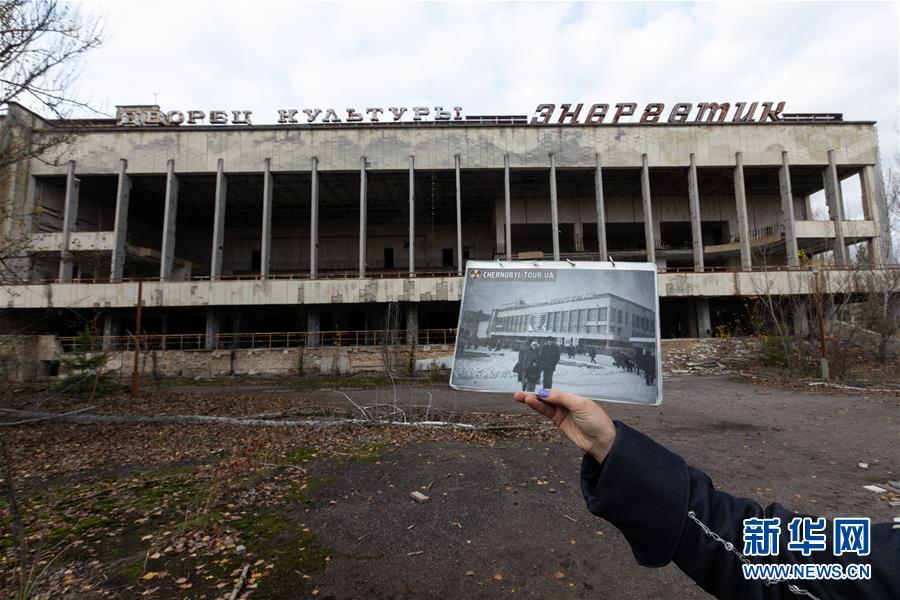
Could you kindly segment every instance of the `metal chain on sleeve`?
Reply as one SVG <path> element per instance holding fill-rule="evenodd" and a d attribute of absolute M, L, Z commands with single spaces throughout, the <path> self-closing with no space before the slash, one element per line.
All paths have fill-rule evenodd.
<path fill-rule="evenodd" d="M 730 542 L 722 538 L 698 519 L 694 511 L 690 510 L 686 515 L 701 528 L 705 535 L 724 547 L 728 551 L 735 555 L 744 564 L 749 565 L 753 563 Z M 810 592 L 799 587 L 784 580 L 771 579 L 764 581 L 765 586 L 782 583 L 787 583 L 787 587 L 789 591 L 798 596 L 805 596 L 814 600 L 821 600 Z"/>

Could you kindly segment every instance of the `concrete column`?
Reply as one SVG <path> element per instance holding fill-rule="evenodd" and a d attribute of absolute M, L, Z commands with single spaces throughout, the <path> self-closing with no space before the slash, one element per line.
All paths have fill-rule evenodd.
<path fill-rule="evenodd" d="M 460 154 L 454 155 L 455 173 L 456 205 L 456 228 L 457 250 L 457 275 L 462 276 L 464 267 L 463 260 L 462 232 L 461 217 L 461 183 Z"/>
<path fill-rule="evenodd" d="M 843 219 L 844 213 L 840 181 L 838 177 L 833 150 L 828 150 L 828 165 L 824 172 L 824 182 L 826 198 L 831 218 L 834 222 L 835 238 L 833 247 L 834 251 L 834 260 L 837 265 L 844 265 L 847 261 L 847 252 L 843 232 Z"/>
<path fill-rule="evenodd" d="M 684 332 L 684 337 L 691 338 L 702 337 L 699 332 L 700 332 L 698 325 L 698 312 L 695 300 L 690 300 L 687 302 L 686 321 L 686 328 Z"/>
<path fill-rule="evenodd" d="M 745 268 L 751 268 L 752 264 L 746 195 L 744 180 L 742 153 L 738 152 L 736 155 L 736 165 L 734 169 L 734 179 L 737 219 L 740 247 L 741 265 Z"/>
<path fill-rule="evenodd" d="M 655 264 L 656 260 L 655 255 L 655 241 L 650 191 L 649 170 L 647 154 L 643 154 L 642 159 L 641 182 L 644 218 L 645 239 L 647 254 L 647 261 Z"/>
<path fill-rule="evenodd" d="M 71 159 L 68 164 L 65 192 L 61 250 L 59 270 L 59 282 L 71 282 L 74 269 L 74 261 L 70 246 L 71 233 L 75 230 L 78 215 L 79 193 L 80 182 L 75 175 L 76 162 Z"/>
<path fill-rule="evenodd" d="M 887 221 L 885 214 L 885 208 L 881 201 L 875 175 L 875 168 L 871 165 L 865 165 L 862 170 L 860 176 L 862 202 L 865 219 L 873 221 L 877 237 L 870 239 L 867 243 L 867 249 L 871 267 L 881 265 L 890 250 L 890 231 L 884 229 L 884 225 Z"/>
<path fill-rule="evenodd" d="M 704 250 L 702 237 L 701 216 L 699 200 L 699 192 L 695 154 L 691 152 L 688 176 L 689 210 L 691 223 L 694 270 L 701 273 L 704 269 Z"/>
<path fill-rule="evenodd" d="M 414 172 L 415 168 L 415 160 L 412 154 L 409 158 L 409 233 L 408 250 L 409 272 L 411 274 L 415 272 L 415 254 L 414 250 L 415 242 L 415 176 Z"/>
<path fill-rule="evenodd" d="M 207 350 L 214 350 L 218 348 L 218 336 L 220 332 L 221 324 L 221 316 L 218 310 L 208 307 L 206 317 L 205 340 L 204 348 Z"/>
<path fill-rule="evenodd" d="M 794 307 L 792 317 L 794 334 L 799 336 L 806 337 L 809 335 L 808 307 L 808 300 L 805 298 L 797 298 Z"/>
<path fill-rule="evenodd" d="M 112 338 L 118 336 L 120 333 L 120 320 L 117 314 L 110 309 L 107 309 L 104 313 L 103 333 L 101 342 L 102 344 L 102 349 L 107 351 L 113 349 L 113 342 Z"/>
<path fill-rule="evenodd" d="M 711 319 L 708 299 L 704 297 L 698 297 L 695 299 L 696 319 L 698 333 L 698 337 L 702 338 L 711 336 L 712 332 Z"/>
<path fill-rule="evenodd" d="M 811 203 L 811 195 L 805 195 L 803 199 L 804 215 L 805 220 L 813 220 L 813 213 Z"/>
<path fill-rule="evenodd" d="M 111 256 L 111 263 L 110 278 L 112 282 L 122 280 L 127 249 L 127 226 L 131 184 L 131 180 L 127 173 L 127 163 L 126 159 L 120 159 L 120 167 L 118 179 L 114 223 L 114 243 Z"/>
<path fill-rule="evenodd" d="M 307 306 L 307 347 L 318 347 L 320 344 L 320 311 L 318 306 L 313 306 Z"/>
<path fill-rule="evenodd" d="M 574 243 L 576 252 L 584 252 L 583 225 L 580 218 L 576 218 L 576 219 L 573 225 L 574 227 Z M 581 216 L 577 215 L 579 217 Z"/>
<path fill-rule="evenodd" d="M 602 169 L 601 156 L 598 152 L 595 156 L 596 162 L 594 181 L 595 185 L 595 193 L 598 249 L 601 261 L 608 261 L 608 252 L 606 232 L 605 203 L 602 178 Z"/>
<path fill-rule="evenodd" d="M 359 234 L 359 277 L 364 279 L 366 270 L 367 216 L 367 164 L 366 157 L 361 157 L 360 164 L 360 211 Z"/>
<path fill-rule="evenodd" d="M 176 234 L 176 225 L 178 194 L 178 179 L 175 173 L 173 159 L 169 159 L 167 163 L 167 180 L 166 185 L 163 230 L 161 250 L 160 279 L 164 281 L 171 278 L 174 261 Z"/>
<path fill-rule="evenodd" d="M 216 280 L 221 277 L 224 249 L 224 232 L 227 196 L 227 179 L 224 173 L 224 159 L 218 158 L 217 165 L 215 189 L 213 232 L 212 241 L 210 274 L 211 280 Z"/>
<path fill-rule="evenodd" d="M 271 258 L 272 222 L 273 196 L 273 177 L 271 171 L 271 159 L 267 157 L 264 162 L 263 209 L 262 215 L 260 277 L 267 278 L 270 272 Z"/>
<path fill-rule="evenodd" d="M 504 155 L 504 173 L 505 223 L 505 238 L 506 256 L 507 260 L 512 260 L 511 234 L 511 204 L 510 181 L 510 166 L 509 155 Z"/>
<path fill-rule="evenodd" d="M 553 257 L 555 261 L 560 261 L 559 240 L 559 230 L 558 207 L 557 189 L 556 180 L 556 163 L 554 154 L 550 152 L 550 198 L 552 237 Z"/>
<path fill-rule="evenodd" d="M 418 343 L 418 332 L 419 328 L 418 311 L 418 304 L 410 302 L 406 306 L 406 319 L 407 341 L 408 345 L 414 345 Z"/>
<path fill-rule="evenodd" d="M 310 231 L 310 275 L 313 279 L 317 277 L 318 243 L 318 219 L 319 199 L 318 166 L 318 161 L 317 157 L 312 157 L 311 162 L 311 196 Z"/>
<path fill-rule="evenodd" d="M 796 234 L 796 222 L 794 212 L 794 207 L 789 165 L 788 152 L 782 151 L 782 164 L 779 170 L 779 183 L 781 198 L 787 257 L 787 265 L 794 267 L 799 266 L 799 252 Z"/>

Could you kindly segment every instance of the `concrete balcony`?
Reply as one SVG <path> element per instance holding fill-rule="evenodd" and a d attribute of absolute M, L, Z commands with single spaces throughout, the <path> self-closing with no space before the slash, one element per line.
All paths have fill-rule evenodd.
<path fill-rule="evenodd" d="M 796 234 L 798 239 L 811 238 L 834 238 L 835 234 L 834 221 L 818 221 L 802 220 L 796 222 Z M 842 222 L 845 239 L 849 242 L 857 242 L 877 236 L 878 234 L 874 221 L 869 220 L 846 220 Z"/>
<path fill-rule="evenodd" d="M 111 252 L 114 245 L 114 231 L 101 231 L 99 232 L 71 232 L 70 237 L 70 250 L 74 252 L 85 251 L 104 251 Z M 31 235 L 31 243 L 30 250 L 35 253 L 57 253 L 63 251 L 63 232 L 53 232 L 51 233 L 39 233 Z"/>
<path fill-rule="evenodd" d="M 304 279 L 196 280 L 171 282 L 143 281 L 142 296 L 146 307 L 178 307 L 373 303 L 406 302 L 457 301 L 461 298 L 463 278 L 454 276 L 375 279 Z M 740 270 L 708 272 L 663 272 L 658 275 L 659 297 L 725 297 L 729 296 L 811 294 L 815 283 L 810 271 L 774 268 L 767 270 L 744 271 Z M 136 306 L 138 282 L 129 281 L 118 283 L 46 283 L 0 287 L 0 306 L 7 308 L 122 308 Z M 852 289 L 856 271 L 835 269 L 822 276 L 821 287 L 827 293 L 844 293 Z M 890 286 L 900 266 L 889 266 L 874 272 Z"/>

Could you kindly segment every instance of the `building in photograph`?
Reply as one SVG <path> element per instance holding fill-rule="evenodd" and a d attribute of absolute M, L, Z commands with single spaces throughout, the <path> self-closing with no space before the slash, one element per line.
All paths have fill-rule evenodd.
<path fill-rule="evenodd" d="M 245 111 L 161 111 L 155 106 L 120 107 L 118 119 L 47 121 L 12 103 L 3 118 L 9 132 L 3 144 L 19 143 L 29 158 L 4 168 L 2 204 L 6 220 L 3 236 L 15 251 L 2 259 L 6 270 L 0 300 L 4 330 L 66 338 L 92 322 L 109 348 L 125 345 L 134 331 L 139 288 L 143 304 L 141 332 L 161 348 L 200 349 L 259 346 L 341 344 L 383 339 L 367 333 L 398 329 L 405 344 L 452 338 L 457 321 L 465 260 L 528 259 L 648 261 L 658 264 L 662 337 L 704 336 L 732 322 L 746 298 L 763 292 L 804 298 L 811 293 L 810 275 L 801 258 L 830 252 L 840 270 L 854 244 L 865 247 L 872 262 L 880 265 L 884 203 L 874 122 L 844 122 L 839 115 L 788 114 L 770 104 L 722 104 L 680 105 L 648 118 L 638 110 L 627 124 L 598 105 L 540 105 L 534 115 L 485 117 L 415 108 L 396 122 L 388 111 L 279 111 L 276 124 L 260 125 Z M 827 211 L 813 213 L 811 196 L 825 195 Z M 797 328 L 806 328 L 806 314 L 795 314 Z M 61 134 L 61 144 L 45 144 Z M 633 325 L 623 322 L 621 337 Z"/>
<path fill-rule="evenodd" d="M 643 306 L 614 294 L 598 292 L 571 297 L 554 299 L 536 304 L 521 302 L 509 307 L 495 309 L 488 322 L 485 336 L 495 339 L 553 338 L 558 345 L 579 347 L 594 346 L 622 346 L 634 341 L 652 340 L 657 335 L 653 308 Z"/>

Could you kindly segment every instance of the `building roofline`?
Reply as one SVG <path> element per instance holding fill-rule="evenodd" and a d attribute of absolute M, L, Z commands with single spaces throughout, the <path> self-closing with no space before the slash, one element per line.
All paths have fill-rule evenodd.
<path fill-rule="evenodd" d="M 388 129 L 446 129 L 497 128 L 565 129 L 642 128 L 647 129 L 697 127 L 707 126 L 714 127 L 768 127 L 776 125 L 810 127 L 830 127 L 868 125 L 875 126 L 877 121 L 782 121 L 761 123 L 755 122 L 719 122 L 660 123 L 648 124 L 644 123 L 588 124 L 584 123 L 564 124 L 477 123 L 462 121 L 436 122 L 432 121 L 426 122 L 344 123 L 229 125 L 145 126 L 118 126 L 115 119 L 84 119 L 58 120 L 47 121 L 52 127 L 37 130 L 43 131 L 64 125 L 69 131 L 90 132 L 128 132 L 132 131 L 151 132 L 256 131 L 305 131 L 330 130 L 367 129 L 381 130 Z"/>

